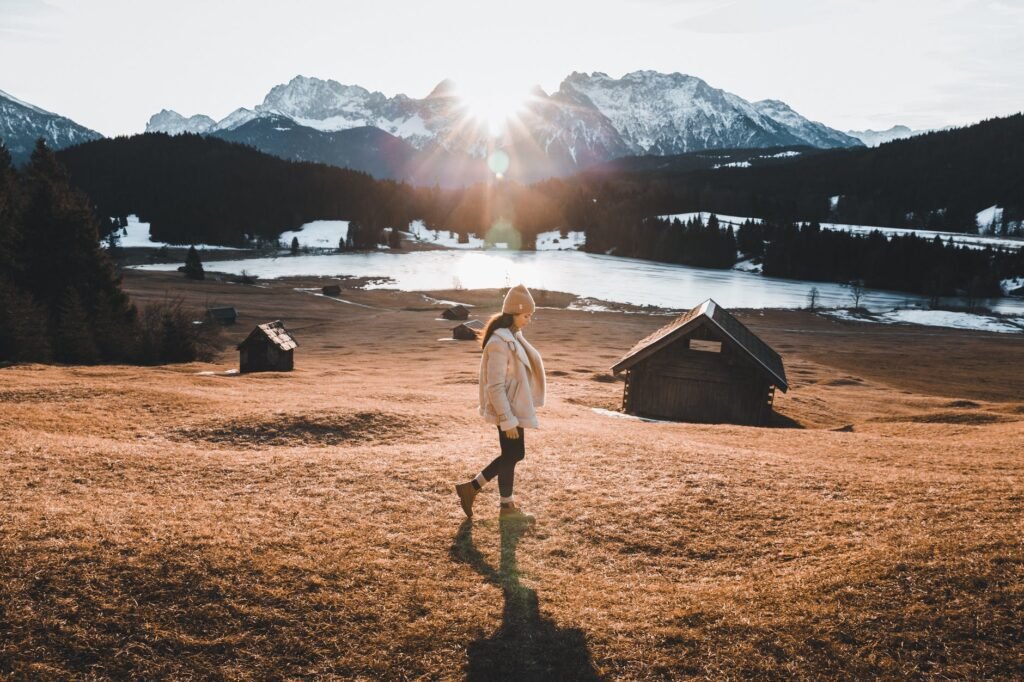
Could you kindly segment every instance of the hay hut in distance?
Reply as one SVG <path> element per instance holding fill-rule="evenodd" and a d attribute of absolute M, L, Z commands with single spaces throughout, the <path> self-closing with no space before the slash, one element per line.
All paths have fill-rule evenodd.
<path fill-rule="evenodd" d="M 235 308 L 231 306 L 209 307 L 207 311 L 210 318 L 223 326 L 232 325 L 237 321 L 237 312 Z"/>
<path fill-rule="evenodd" d="M 456 305 L 442 312 L 442 317 L 449 320 L 467 320 L 469 315 L 468 309 L 462 305 Z"/>
<path fill-rule="evenodd" d="M 781 357 L 722 307 L 709 299 L 639 342 L 612 367 L 613 373 L 627 372 L 623 396 L 623 411 L 634 415 L 688 422 L 763 425 L 769 421 L 776 387 L 786 393 L 788 386 Z"/>
<path fill-rule="evenodd" d="M 477 332 L 482 332 L 484 328 L 484 324 L 479 320 L 470 320 L 457 326 L 452 329 L 452 335 L 455 340 L 478 340 Z"/>
<path fill-rule="evenodd" d="M 298 344 L 286 330 L 281 319 L 271 322 L 258 325 L 237 348 L 240 353 L 239 373 L 265 371 L 290 371 L 294 368 L 293 353 Z"/>

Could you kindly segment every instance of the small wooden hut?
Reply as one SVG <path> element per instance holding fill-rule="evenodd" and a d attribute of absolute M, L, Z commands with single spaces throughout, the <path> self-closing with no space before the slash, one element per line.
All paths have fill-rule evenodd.
<path fill-rule="evenodd" d="M 293 351 L 299 345 L 286 330 L 281 319 L 271 322 L 258 325 L 237 348 L 240 352 L 240 373 L 263 371 L 289 371 L 293 369 Z"/>
<path fill-rule="evenodd" d="M 456 305 L 442 312 L 442 316 L 446 319 L 451 320 L 467 320 L 469 315 L 468 309 L 462 305 Z"/>
<path fill-rule="evenodd" d="M 482 321 L 478 320 L 470 320 L 457 326 L 452 329 L 452 335 L 454 339 L 461 340 L 478 340 L 477 332 L 483 332 L 484 326 Z"/>
<path fill-rule="evenodd" d="M 322 291 L 323 295 L 327 296 L 336 297 L 340 295 L 341 289 L 339 285 L 335 285 L 326 285 L 322 287 Z"/>
<path fill-rule="evenodd" d="M 224 306 L 220 307 L 210 307 L 207 311 L 210 318 L 223 326 L 232 325 L 237 321 L 237 312 L 235 308 L 230 306 Z"/>
<path fill-rule="evenodd" d="M 786 393 L 788 386 L 781 357 L 735 318 L 713 300 L 709 299 L 639 342 L 612 367 L 613 373 L 627 372 L 623 398 L 623 411 L 634 415 L 690 422 L 764 425 L 770 417 L 776 387 Z"/>

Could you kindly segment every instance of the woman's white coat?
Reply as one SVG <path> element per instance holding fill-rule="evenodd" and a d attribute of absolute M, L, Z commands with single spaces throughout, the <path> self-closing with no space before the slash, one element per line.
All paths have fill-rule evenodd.
<path fill-rule="evenodd" d="M 526 341 L 521 331 L 514 333 L 508 328 L 500 328 L 494 331 L 484 348 L 481 361 L 479 389 L 480 397 L 480 414 L 487 422 L 498 425 L 503 431 L 512 429 L 518 426 L 535 428 L 539 426 L 535 409 L 544 405 L 546 390 L 544 367 L 540 353 Z"/>

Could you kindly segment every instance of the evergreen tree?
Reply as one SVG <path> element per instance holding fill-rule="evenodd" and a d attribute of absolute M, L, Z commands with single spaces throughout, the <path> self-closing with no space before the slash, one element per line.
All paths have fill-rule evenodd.
<path fill-rule="evenodd" d="M 198 253 L 193 244 L 187 254 L 184 267 L 184 274 L 186 278 L 197 280 L 205 280 L 205 272 Z"/>
<path fill-rule="evenodd" d="M 21 200 L 21 195 L 17 182 L 17 176 L 13 167 L 11 157 L 5 146 L 0 140 L 0 280 L 13 280 L 16 262 L 15 254 L 18 231 L 17 225 Z"/>
<path fill-rule="evenodd" d="M 290 246 L 290 250 L 292 255 L 298 255 L 300 247 L 299 242 L 297 236 L 293 236 Z"/>
<path fill-rule="evenodd" d="M 37 303 L 48 312 L 56 356 L 61 360 L 91 362 L 98 358 L 93 329 L 97 311 L 102 305 L 109 314 L 109 323 L 118 327 L 133 326 L 136 312 L 120 288 L 120 278 L 108 256 L 99 244 L 99 223 L 86 196 L 71 187 L 66 173 L 40 138 L 24 171 L 23 185 L 24 201 L 17 255 L 21 265 L 15 276 L 15 284 L 24 291 L 29 292 Z M 124 354 L 106 359 L 125 359 L 130 349 L 124 349 Z M 82 330 L 70 329 L 70 324 L 83 324 Z"/>
<path fill-rule="evenodd" d="M 53 334 L 56 359 L 62 362 L 80 364 L 93 364 L 99 359 L 99 353 L 94 339 L 92 325 L 87 312 L 76 290 L 68 287 L 59 301 L 54 318 L 54 327 Z"/>
<path fill-rule="evenodd" d="M 29 362 L 48 362 L 51 358 L 51 347 L 49 336 L 47 311 L 34 302 L 30 295 L 17 289 L 8 281 L 0 280 L 0 326 L 4 331 L 0 336 L 0 361 Z"/>
<path fill-rule="evenodd" d="M 10 155 L 5 147 L 0 142 L 0 330 L 0 361 L 46 361 L 50 359 L 50 348 L 47 312 L 34 302 L 31 295 L 18 287 L 16 283 L 22 269 L 18 259 L 19 225 L 22 209 L 22 196 Z"/>

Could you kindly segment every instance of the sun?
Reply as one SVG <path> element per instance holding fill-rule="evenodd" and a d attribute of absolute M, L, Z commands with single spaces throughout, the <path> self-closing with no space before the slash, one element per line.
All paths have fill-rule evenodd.
<path fill-rule="evenodd" d="M 458 96 L 465 108 L 467 117 L 484 125 L 490 134 L 496 136 L 505 132 L 511 123 L 524 112 L 528 97 L 524 94 L 487 89 L 479 89 L 468 91 L 459 91 Z"/>

